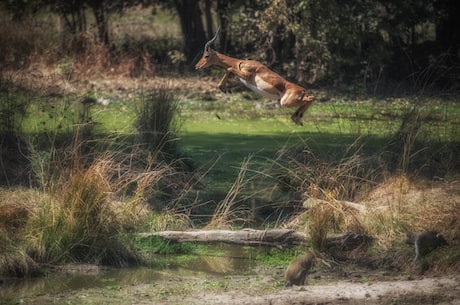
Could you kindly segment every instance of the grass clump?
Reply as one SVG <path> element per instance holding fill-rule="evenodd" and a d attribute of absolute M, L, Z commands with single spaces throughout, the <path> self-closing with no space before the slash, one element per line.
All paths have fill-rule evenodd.
<path fill-rule="evenodd" d="M 30 257 L 23 244 L 21 237 L 24 232 L 28 220 L 33 209 L 32 200 L 35 192 L 28 192 L 24 190 L 18 191 L 11 191 L 4 189 L 0 189 L 0 275 L 13 276 L 23 276 L 35 273 L 38 268 L 38 264 Z"/>
<path fill-rule="evenodd" d="M 241 202 L 248 198 L 248 196 L 243 196 L 242 192 L 249 180 L 245 180 L 245 176 L 251 158 L 249 157 L 244 161 L 236 178 L 223 200 L 218 203 L 210 221 L 206 227 L 208 229 L 230 229 L 233 225 L 247 221 L 250 221 L 250 214 L 247 208 L 240 205 Z"/>
<path fill-rule="evenodd" d="M 179 192 L 182 182 L 193 183 L 189 179 L 172 145 L 174 132 L 167 131 L 173 127 L 177 109 L 173 108 L 174 99 L 171 95 L 163 96 L 168 89 L 161 89 L 150 98 L 145 100 L 143 107 L 152 102 L 160 109 L 144 108 L 138 115 L 147 123 L 138 125 L 138 136 L 103 135 L 92 120 L 90 108 L 75 125 L 54 127 L 46 131 L 46 140 L 38 134 L 31 137 L 28 148 L 24 153 L 28 160 L 30 183 L 38 187 L 31 196 L 26 205 L 16 203 L 12 205 L 0 204 L 0 216 L 4 214 L 0 222 L 0 246 L 2 253 L 0 260 L 0 274 L 28 275 L 40 264 L 90 263 L 107 265 L 122 266 L 139 262 L 142 258 L 130 234 L 149 223 L 150 229 L 158 229 L 172 223 L 163 210 L 167 207 L 169 198 Z M 67 116 L 66 112 L 54 111 L 49 120 L 58 120 Z M 180 220 L 176 217 L 175 227 L 190 225 L 186 217 Z M 19 194 L 25 191 L 13 189 Z M 153 138 L 145 135 L 156 135 Z M 49 107 L 54 110 L 59 107 Z"/>
<path fill-rule="evenodd" d="M 0 275 L 16 277 L 20 277 L 36 273 L 38 269 L 38 265 L 28 254 L 24 249 L 24 248 L 17 244 L 15 240 L 11 240 L 8 235 L 8 233 L 2 230 L 0 233 Z"/>
<path fill-rule="evenodd" d="M 374 185 L 382 173 L 382 169 L 377 159 L 371 156 L 367 156 L 363 149 L 364 145 L 359 143 L 359 139 L 350 145 L 346 146 L 343 150 L 339 149 L 334 151 L 316 151 L 308 147 L 297 149 L 281 151 L 280 155 L 274 162 L 275 170 L 275 177 L 280 188 L 289 192 L 298 192 L 297 198 L 308 198 L 350 200 L 362 189 Z"/>
<path fill-rule="evenodd" d="M 36 207 L 30 215 L 22 235 L 28 253 L 37 263 L 58 264 L 76 262 L 121 266 L 138 263 L 142 259 L 135 241 L 132 237 L 132 232 L 146 226 L 167 226 L 173 222 L 171 217 L 161 217 L 164 213 L 152 211 L 151 201 L 161 189 L 161 185 L 169 180 L 163 178 L 180 174 L 172 170 L 170 166 L 162 162 L 156 163 L 151 160 L 149 164 L 143 168 L 126 164 L 127 160 L 133 161 L 133 155 L 125 155 L 121 153 L 106 154 L 98 156 L 85 167 L 85 162 L 73 162 L 74 166 L 64 171 L 37 196 Z M 183 227 L 188 224 L 182 220 L 174 223 Z"/>
<path fill-rule="evenodd" d="M 53 195 L 46 198 L 41 202 L 42 206 L 30 222 L 27 240 L 31 241 L 29 250 L 37 261 L 52 263 L 83 262 L 112 265 L 124 265 L 136 261 L 138 258 L 135 252 L 123 237 L 124 229 L 123 224 L 109 198 L 113 186 L 108 179 L 111 163 L 104 160 L 97 160 L 86 169 L 79 169 L 58 183 L 52 192 Z"/>
<path fill-rule="evenodd" d="M 137 116 L 135 123 L 139 138 L 139 142 L 146 146 L 147 149 L 162 150 L 163 152 L 176 153 L 175 139 L 179 124 L 178 119 L 179 107 L 170 89 L 166 84 L 157 88 L 143 97 L 138 105 L 136 110 Z"/>
<path fill-rule="evenodd" d="M 387 179 L 372 191 L 367 198 L 367 206 L 369 213 L 361 215 L 360 220 L 377 239 L 379 247 L 384 250 L 390 250 L 395 244 L 404 242 L 404 234 L 408 231 L 422 231 L 427 230 L 440 231 L 454 246 L 460 239 L 460 227 L 458 223 L 460 205 L 458 200 L 459 196 L 457 189 L 459 183 L 451 182 L 441 182 L 435 183 L 427 181 L 413 181 L 406 176 L 402 175 Z"/>

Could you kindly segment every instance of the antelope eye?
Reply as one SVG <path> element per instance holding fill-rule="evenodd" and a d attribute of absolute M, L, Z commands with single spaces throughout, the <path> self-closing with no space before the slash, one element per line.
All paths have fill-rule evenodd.
<path fill-rule="evenodd" d="M 205 55 L 204 58 L 207 59 L 209 58 L 209 55 Z"/>

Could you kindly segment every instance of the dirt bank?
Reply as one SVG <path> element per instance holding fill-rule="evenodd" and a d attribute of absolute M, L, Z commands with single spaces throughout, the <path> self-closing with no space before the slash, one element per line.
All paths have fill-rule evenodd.
<path fill-rule="evenodd" d="M 400 280 L 362 283 L 344 282 L 346 281 L 333 282 L 322 285 L 301 287 L 296 287 L 289 289 L 283 289 L 270 294 L 258 295 L 249 295 L 232 292 L 221 294 L 206 296 L 205 302 L 201 303 L 188 300 L 185 303 L 194 304 L 267 304 L 276 305 L 299 304 L 417 304 L 460 304 L 460 298 L 459 277 L 444 278 L 428 278 L 417 280 Z"/>
<path fill-rule="evenodd" d="M 270 270 L 276 273 L 272 276 L 265 275 L 233 276 L 216 276 L 199 274 L 175 276 L 169 273 L 165 280 L 132 285 L 113 285 L 109 283 L 103 288 L 92 288 L 46 295 L 32 295 L 6 300 L 3 304 L 109 304 L 207 304 L 211 305 L 220 304 L 267 304 L 276 305 L 299 304 L 416 304 L 420 305 L 429 304 L 460 304 L 460 274 L 454 274 L 438 277 L 384 276 L 377 274 L 363 274 L 342 279 L 326 278 L 318 273 L 311 278 L 308 285 L 300 287 L 284 288 L 281 270 Z"/>

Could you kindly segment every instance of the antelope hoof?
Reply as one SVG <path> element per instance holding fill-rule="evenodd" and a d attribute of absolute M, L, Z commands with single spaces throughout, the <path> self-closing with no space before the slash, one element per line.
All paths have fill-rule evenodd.
<path fill-rule="evenodd" d="M 228 89 L 225 87 L 221 85 L 219 87 L 220 91 L 222 91 L 224 93 L 228 93 Z"/>
<path fill-rule="evenodd" d="M 301 116 L 299 116 L 295 114 L 294 113 L 291 117 L 291 118 L 295 124 L 302 126 L 303 126 L 303 125 L 302 121 Z"/>

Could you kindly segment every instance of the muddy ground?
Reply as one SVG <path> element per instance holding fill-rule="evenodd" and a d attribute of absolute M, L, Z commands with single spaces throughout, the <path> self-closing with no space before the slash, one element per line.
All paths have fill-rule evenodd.
<path fill-rule="evenodd" d="M 280 268 L 272 268 L 261 271 L 261 275 L 246 275 L 229 276 L 200 274 L 175 276 L 171 274 L 166 274 L 165 278 L 161 280 L 130 285 L 119 285 L 108 283 L 106 287 L 90 288 L 58 293 L 32 295 L 5 300 L 2 304 L 109 304 L 251 304 L 269 304 L 273 305 L 304 304 L 460 304 L 460 274 L 454 274 L 438 276 L 394 275 L 387 275 L 380 272 L 365 272 L 357 271 L 335 276 L 318 271 L 311 274 L 306 286 L 283 287 L 284 282 Z M 269 275 L 270 271 L 275 274 Z"/>

